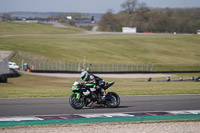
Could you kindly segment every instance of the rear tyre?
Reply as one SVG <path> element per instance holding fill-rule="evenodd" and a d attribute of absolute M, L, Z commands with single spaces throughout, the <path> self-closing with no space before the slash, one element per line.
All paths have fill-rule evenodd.
<path fill-rule="evenodd" d="M 120 104 L 120 99 L 119 95 L 114 92 L 109 92 L 107 96 L 109 98 L 106 100 L 106 104 L 108 108 L 117 108 Z"/>
<path fill-rule="evenodd" d="M 75 109 L 82 109 L 84 106 L 85 104 L 84 99 L 82 96 L 80 99 L 76 99 L 76 94 L 72 94 L 69 99 L 69 102 L 71 106 Z"/>

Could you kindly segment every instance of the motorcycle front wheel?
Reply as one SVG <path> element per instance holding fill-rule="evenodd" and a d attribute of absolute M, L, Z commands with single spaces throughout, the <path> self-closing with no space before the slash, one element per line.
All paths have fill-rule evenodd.
<path fill-rule="evenodd" d="M 82 97 L 78 99 L 76 99 L 76 94 L 72 94 L 69 99 L 69 102 L 71 106 L 75 109 L 82 109 L 84 106 L 85 105 L 84 98 Z"/>

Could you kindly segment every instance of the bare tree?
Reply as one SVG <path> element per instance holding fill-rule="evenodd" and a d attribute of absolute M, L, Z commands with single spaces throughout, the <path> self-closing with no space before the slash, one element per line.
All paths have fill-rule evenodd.
<path fill-rule="evenodd" d="M 138 0 L 129 0 L 125 1 L 125 2 L 121 4 L 122 9 L 126 12 L 130 14 L 131 14 L 135 11 L 138 4 Z"/>
<path fill-rule="evenodd" d="M 142 2 L 144 3 L 138 3 L 138 9 L 139 11 L 144 13 L 145 12 L 146 12 L 150 10 L 147 6 L 146 3 Z"/>

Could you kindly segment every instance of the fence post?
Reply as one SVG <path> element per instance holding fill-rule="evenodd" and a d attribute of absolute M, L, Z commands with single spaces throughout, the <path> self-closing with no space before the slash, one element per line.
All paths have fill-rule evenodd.
<path fill-rule="evenodd" d="M 40 70 L 40 62 L 37 63 L 38 70 Z"/>
<path fill-rule="evenodd" d="M 114 71 L 114 67 L 112 63 L 111 66 L 111 71 Z"/>
<path fill-rule="evenodd" d="M 134 65 L 132 63 L 132 71 L 134 71 Z"/>
<path fill-rule="evenodd" d="M 24 66 L 23 68 L 24 64 L 24 60 L 22 60 L 22 65 L 21 63 L 22 68 L 21 66 L 22 70 L 23 72 L 24 70 Z"/>
<path fill-rule="evenodd" d="M 48 69 L 51 70 L 50 63 L 48 60 Z"/>
<path fill-rule="evenodd" d="M 80 62 L 78 65 L 78 71 L 80 71 Z"/>

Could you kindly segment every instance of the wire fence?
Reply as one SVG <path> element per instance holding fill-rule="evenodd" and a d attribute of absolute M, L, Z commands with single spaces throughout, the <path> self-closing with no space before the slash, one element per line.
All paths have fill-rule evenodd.
<path fill-rule="evenodd" d="M 85 64 L 85 68 L 89 69 L 90 71 L 103 72 L 112 72 L 127 71 L 153 71 L 154 65 L 152 64 Z"/>
<path fill-rule="evenodd" d="M 45 70 L 60 71 L 81 71 L 81 64 L 79 63 L 75 63 L 59 62 L 52 62 L 47 61 L 43 62 L 25 62 L 21 64 L 27 64 L 30 69 L 33 70 Z M 25 66 L 24 68 L 26 68 Z"/>
<path fill-rule="evenodd" d="M 74 63 L 58 61 L 49 60 L 43 57 L 37 55 L 33 55 L 29 53 L 28 54 L 23 52 L 17 52 L 10 60 L 17 63 L 20 67 L 23 70 L 27 70 L 25 69 L 30 68 L 30 70 L 36 70 L 55 71 L 74 71 L 79 72 L 84 70 L 88 70 L 92 72 L 155 72 L 160 71 L 164 72 L 179 71 L 200 71 L 200 64 L 104 64 L 84 63 Z"/>
<path fill-rule="evenodd" d="M 87 70 L 93 72 L 149 72 L 162 71 L 166 72 L 173 71 L 200 71 L 200 64 L 173 64 L 169 65 L 163 64 L 94 64 L 88 63 L 84 64 L 82 63 L 77 63 L 59 62 L 51 62 L 47 61 L 41 62 L 30 62 L 22 61 L 22 64 L 27 64 L 28 66 L 26 67 L 23 66 L 25 70 L 28 67 L 32 70 L 37 70 L 56 71 L 75 71 L 79 72 L 85 70 Z"/>

